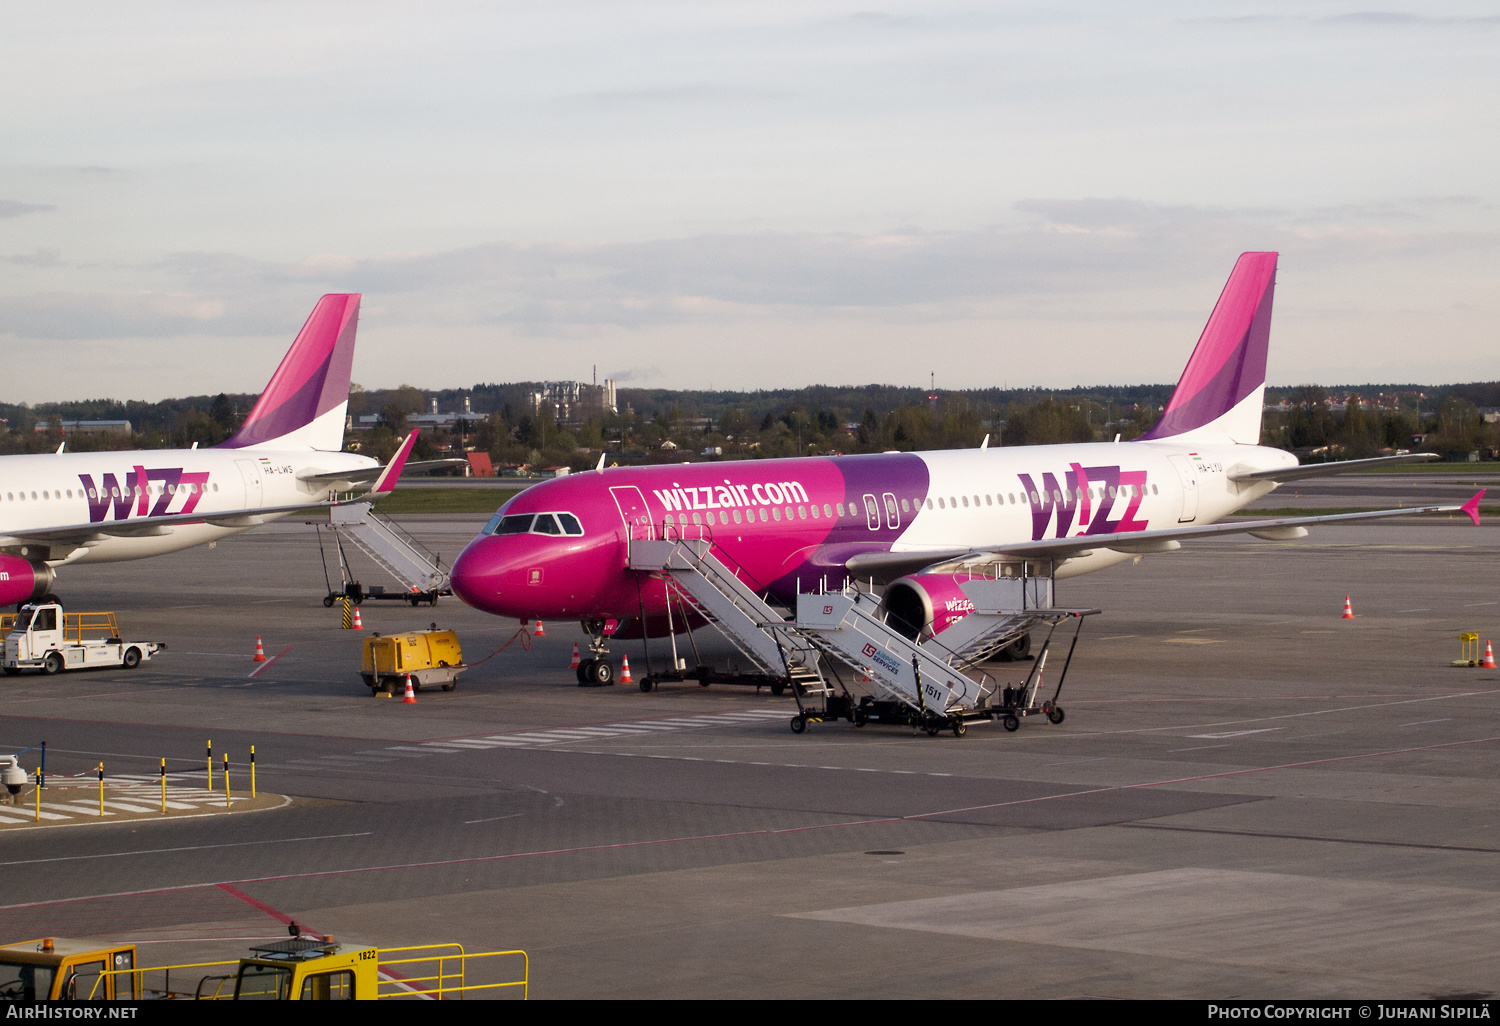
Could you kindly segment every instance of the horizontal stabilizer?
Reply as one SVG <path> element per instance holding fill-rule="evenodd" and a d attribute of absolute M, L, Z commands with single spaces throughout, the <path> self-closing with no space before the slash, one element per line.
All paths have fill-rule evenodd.
<path fill-rule="evenodd" d="M 323 472 L 319 471 L 306 472 L 296 475 L 299 481 L 310 483 L 327 484 L 343 483 L 356 484 L 374 481 L 384 474 L 386 468 L 383 464 L 369 467 L 340 471 Z M 412 473 L 464 465 L 468 460 L 455 458 L 420 461 L 407 461 L 402 472 L 403 476 Z"/>

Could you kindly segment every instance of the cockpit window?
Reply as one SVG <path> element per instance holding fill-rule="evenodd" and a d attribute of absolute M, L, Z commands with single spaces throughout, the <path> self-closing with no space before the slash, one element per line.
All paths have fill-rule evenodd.
<path fill-rule="evenodd" d="M 555 513 L 496 515 L 486 526 L 486 533 L 497 535 L 532 533 L 553 536 L 565 535 L 580 536 L 585 533 L 578 518 L 570 513 L 559 512 Z"/>
<path fill-rule="evenodd" d="M 531 528 L 534 514 L 507 515 L 500 520 L 499 525 L 495 528 L 494 533 L 500 535 L 527 533 Z"/>

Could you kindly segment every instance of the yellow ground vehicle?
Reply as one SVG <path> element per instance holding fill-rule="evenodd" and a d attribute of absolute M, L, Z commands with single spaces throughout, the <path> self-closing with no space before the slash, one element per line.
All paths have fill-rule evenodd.
<path fill-rule="evenodd" d="M 387 635 L 373 634 L 364 640 L 361 676 L 374 693 L 384 689 L 394 692 L 409 677 L 417 691 L 423 686 L 438 685 L 450 692 L 456 685 L 458 674 L 465 668 L 460 645 L 455 632 L 451 630 L 439 630 L 435 624 L 428 630 Z"/>
<path fill-rule="evenodd" d="M 139 975 L 136 971 L 136 950 L 133 944 L 101 944 L 58 938 L 44 938 L 0 946 L 0 1001 L 29 1001 L 86 999 L 93 995 L 105 1000 L 134 1000 L 138 998 Z"/>
<path fill-rule="evenodd" d="M 398 998 L 442 1000 L 497 996 L 529 996 L 529 958 L 523 950 L 471 953 L 454 943 L 383 949 L 362 945 L 345 950 L 333 940 L 295 937 L 251 949 L 251 956 L 235 961 L 140 967 L 133 944 L 102 944 L 53 938 L 25 941 L 0 947 L 0 1001 L 117 1000 L 368 1000 Z M 484 979 L 506 971 L 520 976 L 492 982 L 468 982 L 476 962 Z"/>
<path fill-rule="evenodd" d="M 477 992 L 519 988 L 519 996 L 525 1000 L 529 986 L 529 961 L 524 951 L 468 953 L 458 943 L 384 949 L 361 945 L 345 950 L 332 939 L 291 938 L 251 949 L 251 956 L 237 961 L 153 967 L 135 970 L 136 989 L 143 998 L 210 1000 L 368 1000 L 398 998 L 449 1000 L 477 996 Z M 486 969 L 519 968 L 520 978 L 484 983 L 468 983 L 468 971 L 473 963 L 486 961 Z M 194 981 L 191 991 L 172 989 L 173 973 L 180 982 Z"/>

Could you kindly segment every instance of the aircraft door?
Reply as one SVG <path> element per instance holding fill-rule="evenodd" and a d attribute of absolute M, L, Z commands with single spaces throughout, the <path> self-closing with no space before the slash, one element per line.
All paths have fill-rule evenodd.
<path fill-rule="evenodd" d="M 1169 458 L 1180 479 L 1182 491 L 1182 508 L 1179 518 L 1179 523 L 1195 521 L 1198 507 L 1198 487 L 1195 467 L 1187 456 L 1173 455 Z"/>
<path fill-rule="evenodd" d="M 878 531 L 881 526 L 881 518 L 879 508 L 875 496 L 871 494 L 865 494 L 862 499 L 867 518 L 867 528 L 871 531 Z"/>
<path fill-rule="evenodd" d="M 637 486 L 611 486 L 610 492 L 619 511 L 626 528 L 627 540 L 654 540 L 655 534 L 650 512 L 643 495 Z"/>
<path fill-rule="evenodd" d="M 893 530 L 900 529 L 901 521 L 896 497 L 893 493 L 887 492 L 882 495 L 885 511 L 886 527 Z"/>
<path fill-rule="evenodd" d="M 254 508 L 262 506 L 262 482 L 260 469 L 254 460 L 243 459 L 234 461 L 241 474 L 245 489 L 245 497 L 244 504 L 245 508 Z"/>

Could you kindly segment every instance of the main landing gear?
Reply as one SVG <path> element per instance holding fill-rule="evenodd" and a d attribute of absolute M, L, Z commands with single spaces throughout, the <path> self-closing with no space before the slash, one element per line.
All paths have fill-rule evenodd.
<path fill-rule="evenodd" d="M 581 625 L 589 640 L 588 645 L 589 655 L 580 664 L 576 670 L 579 687 L 589 687 L 612 686 L 616 681 L 616 669 L 608 657 L 609 653 L 605 638 L 605 620 L 583 620 Z"/>

